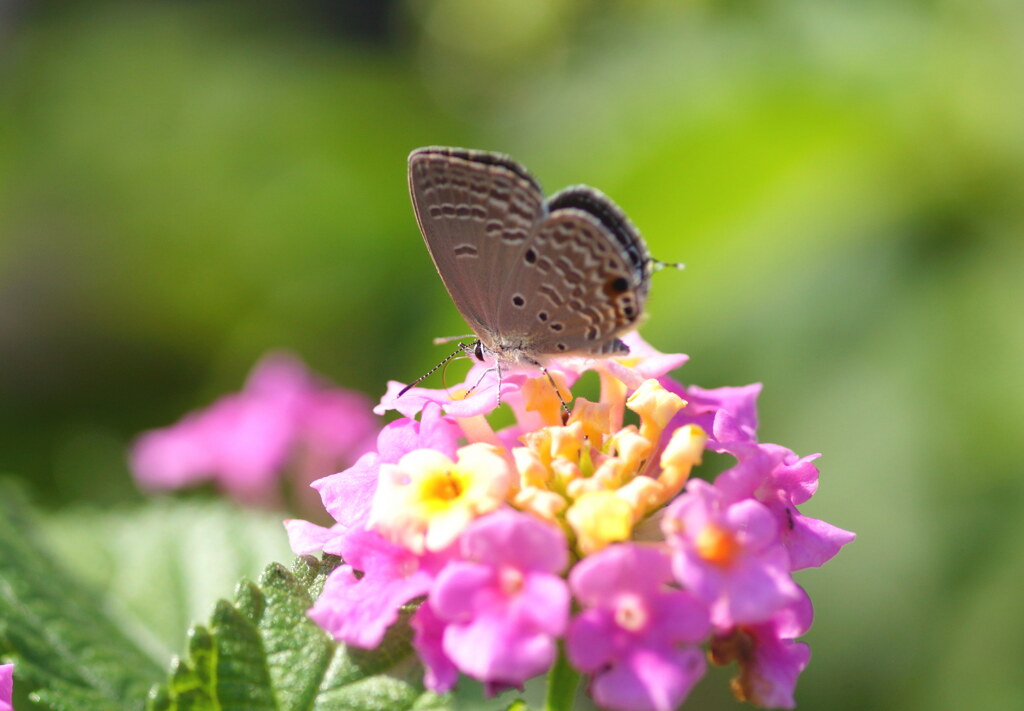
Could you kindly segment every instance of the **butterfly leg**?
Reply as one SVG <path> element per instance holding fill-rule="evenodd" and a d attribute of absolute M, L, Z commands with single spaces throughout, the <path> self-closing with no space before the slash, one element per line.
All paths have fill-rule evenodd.
<path fill-rule="evenodd" d="M 567 423 L 570 416 L 570 411 L 565 401 L 562 397 L 558 387 L 550 373 L 540 362 L 534 361 L 530 361 L 532 365 L 536 366 L 547 378 L 553 389 L 561 405 L 562 413 L 562 422 L 564 426 Z"/>
<path fill-rule="evenodd" d="M 466 392 L 464 397 L 467 397 L 479 387 L 485 377 L 490 373 L 497 372 L 498 374 L 499 406 L 500 404 L 500 377 L 501 372 L 499 367 L 497 365 L 484 371 L 477 380 Z"/>
<path fill-rule="evenodd" d="M 500 362 L 496 362 L 495 367 L 497 371 L 497 384 L 496 393 L 497 407 L 501 407 L 501 395 L 502 373 L 500 365 Z"/>
<path fill-rule="evenodd" d="M 541 370 L 550 382 L 561 405 L 562 413 L 562 422 L 563 426 L 567 424 L 570 416 L 570 411 L 566 403 L 562 397 L 558 387 L 547 369 L 542 367 Z"/>

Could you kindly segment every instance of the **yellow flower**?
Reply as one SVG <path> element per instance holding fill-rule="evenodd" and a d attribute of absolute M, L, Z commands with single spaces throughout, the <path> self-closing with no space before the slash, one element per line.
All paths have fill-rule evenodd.
<path fill-rule="evenodd" d="M 623 541 L 629 539 L 633 525 L 633 513 L 629 503 L 610 491 L 587 492 L 577 499 L 566 515 L 566 519 L 576 536 L 577 547 L 584 556 L 600 550 L 612 542 Z"/>
<path fill-rule="evenodd" d="M 698 425 L 687 425 L 676 430 L 672 435 L 660 458 L 661 473 L 657 478 L 663 489 L 658 505 L 663 504 L 681 492 L 693 467 L 701 464 L 703 452 L 708 436 Z"/>
<path fill-rule="evenodd" d="M 657 442 L 665 427 L 680 409 L 686 405 L 685 401 L 677 395 L 666 390 L 654 379 L 648 379 L 630 396 L 626 403 L 628 407 L 639 415 L 641 419 L 640 435 L 652 442 Z"/>
<path fill-rule="evenodd" d="M 368 525 L 389 539 L 417 553 L 442 550 L 451 544 L 472 520 L 499 507 L 505 500 L 511 488 L 512 472 L 508 462 L 497 447 L 482 443 L 474 443 L 458 450 L 456 463 L 440 452 L 428 449 L 415 450 L 406 454 L 394 465 L 382 465 Z"/>
<path fill-rule="evenodd" d="M 572 413 L 567 424 L 581 423 L 583 436 L 587 438 L 592 446 L 599 446 L 604 436 L 612 430 L 611 419 L 611 405 L 607 403 L 593 403 L 581 397 L 575 400 Z"/>

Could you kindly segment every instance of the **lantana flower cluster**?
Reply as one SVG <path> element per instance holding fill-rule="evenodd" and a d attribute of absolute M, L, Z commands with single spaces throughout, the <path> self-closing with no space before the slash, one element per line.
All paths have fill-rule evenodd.
<path fill-rule="evenodd" d="M 338 640 L 364 649 L 378 646 L 404 606 L 419 602 L 412 619 L 415 648 L 425 666 L 425 686 L 441 693 L 454 687 L 460 673 L 481 681 L 491 693 L 508 689 L 549 670 L 560 655 L 589 682 L 589 694 L 601 708 L 626 711 L 669 711 L 680 705 L 711 663 L 737 665 L 733 694 L 762 707 L 792 708 L 794 687 L 810 656 L 807 645 L 797 640 L 812 624 L 811 603 L 792 573 L 830 560 L 855 535 L 799 512 L 818 486 L 817 455 L 802 458 L 782 446 L 757 442 L 756 385 L 708 390 L 680 384 L 666 375 L 687 357 L 658 353 L 632 333 L 630 356 L 613 360 L 562 359 L 549 365 L 550 378 L 535 372 L 505 374 L 500 383 L 486 364 L 475 364 L 462 385 L 442 390 L 415 388 L 398 397 L 403 385 L 392 382 L 377 411 L 397 410 L 401 417 L 380 430 L 376 447 L 348 469 L 313 483 L 336 524 L 328 529 L 298 519 L 286 522 L 293 549 L 302 555 L 320 550 L 343 557 L 308 614 Z M 706 451 L 728 454 L 736 463 L 709 481 L 693 475 Z M 600 400 L 572 399 L 570 388 L 585 370 L 598 371 Z M 496 431 L 487 417 L 497 406 L 499 400 L 511 408 L 516 422 Z M 573 403 L 565 418 L 561 401 Z"/>

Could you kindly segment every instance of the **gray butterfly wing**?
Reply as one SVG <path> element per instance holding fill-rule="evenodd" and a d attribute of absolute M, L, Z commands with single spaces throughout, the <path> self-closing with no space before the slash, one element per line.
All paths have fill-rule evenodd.
<path fill-rule="evenodd" d="M 543 194 L 538 184 L 521 165 L 500 154 L 451 148 L 430 147 L 414 150 L 409 158 L 409 185 L 416 217 L 430 255 L 455 305 L 472 329 L 488 347 L 492 345 L 498 324 L 503 282 L 509 275 L 509 265 L 515 263 L 546 214 Z"/>
<path fill-rule="evenodd" d="M 649 288 L 652 262 L 642 238 L 623 212 L 603 194 L 587 186 L 576 186 L 559 192 L 547 201 L 548 215 L 540 224 L 516 262 L 512 264 L 507 287 L 501 291 L 503 299 L 494 324 L 505 341 L 521 339 L 535 360 L 558 354 L 608 355 L 628 352 L 628 348 L 616 337 L 636 326 L 642 313 Z"/>

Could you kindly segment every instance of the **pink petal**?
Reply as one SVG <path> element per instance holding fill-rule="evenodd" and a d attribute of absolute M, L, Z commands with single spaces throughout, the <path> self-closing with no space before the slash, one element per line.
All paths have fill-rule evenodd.
<path fill-rule="evenodd" d="M 429 559 L 420 558 L 406 550 L 390 543 L 374 532 L 357 531 L 343 539 L 342 555 L 349 564 L 341 566 L 330 574 L 320 597 L 309 611 L 309 615 L 315 622 L 338 640 L 363 648 L 374 648 L 380 643 L 387 629 L 397 618 L 402 605 L 428 591 L 433 580 L 436 568 Z M 355 574 L 356 570 L 362 571 L 363 575 L 360 579 Z"/>
<path fill-rule="evenodd" d="M 458 669 L 443 649 L 443 636 L 447 625 L 433 611 L 429 604 L 421 604 L 410 622 L 414 632 L 413 645 L 425 667 L 424 684 L 427 688 L 436 693 L 446 693 L 454 687 L 458 679 Z"/>
<path fill-rule="evenodd" d="M 791 567 L 794 571 L 812 567 L 819 567 L 836 555 L 842 547 L 856 539 L 856 534 L 834 526 L 824 521 L 797 514 L 792 516 L 792 528 L 783 528 L 782 540 L 790 555 Z"/>
<path fill-rule="evenodd" d="M 776 546 L 754 560 L 749 561 L 731 572 L 725 580 L 725 588 L 720 599 L 711 605 L 711 618 L 714 625 L 719 627 L 762 622 L 799 595 L 799 589 L 789 576 L 789 557 L 781 546 Z"/>
<path fill-rule="evenodd" d="M 549 669 L 558 651 L 555 640 L 551 635 L 508 623 L 505 617 L 479 613 L 469 624 L 450 624 L 444 632 L 444 650 L 462 671 L 477 680 L 494 682 L 516 686 L 528 679 Z"/>
<path fill-rule="evenodd" d="M 477 598 L 486 596 L 496 584 L 497 572 L 491 566 L 465 561 L 454 561 L 445 567 L 440 573 L 429 599 L 429 603 L 437 614 L 446 621 L 458 622 L 472 619 Z"/>
<path fill-rule="evenodd" d="M 569 559 L 566 539 L 561 530 L 555 526 L 510 509 L 501 509 L 478 520 L 463 534 L 462 551 L 465 559 L 485 561 L 493 565 L 501 565 L 513 567 L 526 571 L 560 572 L 567 566 Z"/>
<path fill-rule="evenodd" d="M 296 555 L 305 555 L 324 550 L 325 546 L 329 546 L 330 542 L 339 535 L 344 533 L 346 529 L 338 526 L 327 528 L 299 519 L 288 519 L 283 522 L 288 536 L 291 549 Z"/>
<path fill-rule="evenodd" d="M 673 711 L 682 704 L 692 688 L 705 672 L 705 662 L 701 652 L 691 647 L 680 650 L 641 650 L 631 655 L 625 663 L 616 665 L 606 672 L 599 674 L 591 684 L 592 697 L 598 706 L 613 711 Z"/>
<path fill-rule="evenodd" d="M 311 486 L 319 492 L 325 508 L 336 521 L 347 528 L 361 528 L 368 519 L 371 504 L 376 491 L 380 464 L 376 453 L 370 452 L 362 456 L 348 469 L 313 482 Z"/>
<path fill-rule="evenodd" d="M 610 604 L 625 591 L 652 594 L 659 591 L 672 578 L 671 559 L 665 552 L 657 548 L 626 544 L 611 546 L 596 554 L 583 559 L 572 570 L 569 578 L 571 586 L 578 601 L 587 606 Z"/>

